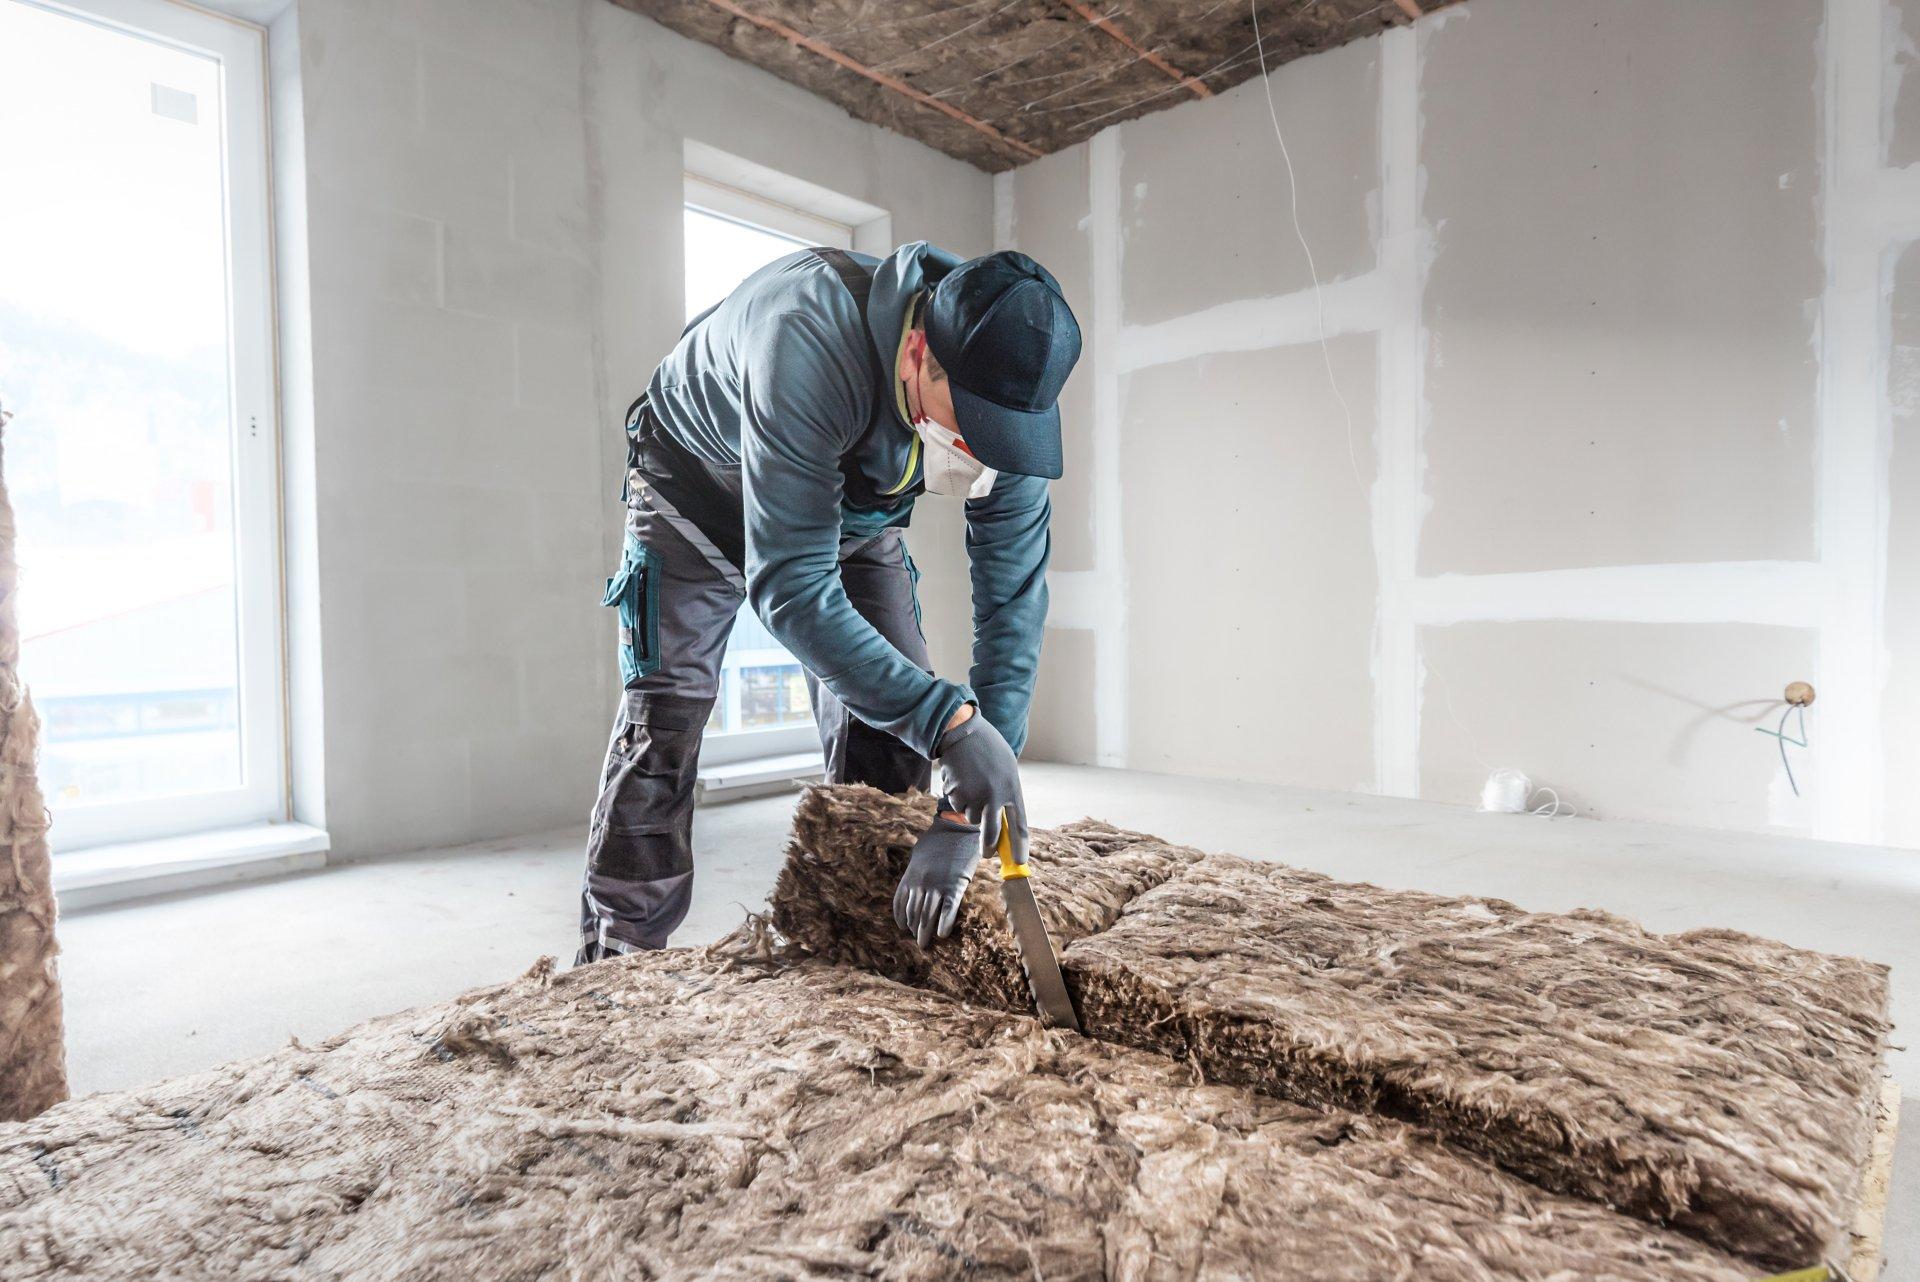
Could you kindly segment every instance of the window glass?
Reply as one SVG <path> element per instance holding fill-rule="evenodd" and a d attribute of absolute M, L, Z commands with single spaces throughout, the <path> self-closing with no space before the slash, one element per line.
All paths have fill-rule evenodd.
<path fill-rule="evenodd" d="M 207 792 L 240 785 L 242 764 L 226 222 L 220 64 L 208 57 L 14 0 L 0 2 L 0 389 L 15 418 L 7 439 L 7 477 L 17 517 L 23 671 L 44 722 L 41 776 L 57 829 L 61 812 L 136 799 Z"/>

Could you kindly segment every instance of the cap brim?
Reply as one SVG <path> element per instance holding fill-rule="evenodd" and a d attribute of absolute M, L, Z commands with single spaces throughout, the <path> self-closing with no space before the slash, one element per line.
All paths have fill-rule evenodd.
<path fill-rule="evenodd" d="M 1040 411 L 1013 410 L 969 392 L 956 381 L 949 380 L 957 421 L 956 427 L 970 452 L 983 464 L 999 472 L 1058 480 L 1063 474 L 1060 412 L 1057 404 Z"/>

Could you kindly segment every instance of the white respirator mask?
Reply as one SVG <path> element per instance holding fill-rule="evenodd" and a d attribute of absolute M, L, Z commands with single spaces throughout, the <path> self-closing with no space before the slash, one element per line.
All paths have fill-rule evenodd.
<path fill-rule="evenodd" d="M 923 443 L 923 476 L 926 492 L 938 495 L 977 499 L 986 497 L 992 489 L 997 473 L 986 466 L 963 448 L 960 435 L 928 418 L 922 418 L 913 425 Z"/>

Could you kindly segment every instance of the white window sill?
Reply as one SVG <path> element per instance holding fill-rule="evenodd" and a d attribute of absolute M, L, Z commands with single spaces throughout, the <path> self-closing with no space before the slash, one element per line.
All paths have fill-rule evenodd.
<path fill-rule="evenodd" d="M 768 795 L 789 790 L 795 781 L 820 779 L 824 773 L 823 757 L 816 751 L 753 758 L 716 765 L 703 765 L 698 771 L 697 804 L 708 804 Z"/>
<path fill-rule="evenodd" d="M 66 913 L 148 896 L 320 867 L 325 864 L 330 841 L 325 831 L 298 823 L 266 823 L 149 841 L 103 846 L 53 856 L 53 884 L 61 912 Z"/>

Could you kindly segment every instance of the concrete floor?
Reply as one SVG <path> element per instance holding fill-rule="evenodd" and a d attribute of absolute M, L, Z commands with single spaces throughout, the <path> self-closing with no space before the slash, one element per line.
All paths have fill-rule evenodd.
<path fill-rule="evenodd" d="M 446 997 L 522 970 L 541 954 L 572 955 L 581 833 L 566 831 L 401 857 L 73 914 L 62 922 L 70 1068 L 76 1093 L 126 1087 L 332 1033 L 367 1017 Z M 1078 767 L 1035 765 L 1026 774 L 1035 824 L 1052 825 L 1089 814 L 1208 849 L 1276 859 L 1348 879 L 1441 892 L 1498 896 L 1537 910 L 1605 907 L 1662 932 L 1714 925 L 1743 929 L 1807 947 L 1866 956 L 1893 966 L 1896 1020 L 1902 1029 L 1920 1028 L 1920 853 L 1626 823 L 1479 814 L 1463 807 Z M 694 911 L 674 942 L 692 944 L 717 938 L 764 900 L 780 861 L 791 796 L 706 807 L 696 821 L 700 874 Z M 1906 1098 L 1889 1218 L 1889 1282 L 1920 1282 L 1920 1055 L 1896 1050 L 1892 1067 Z"/>

